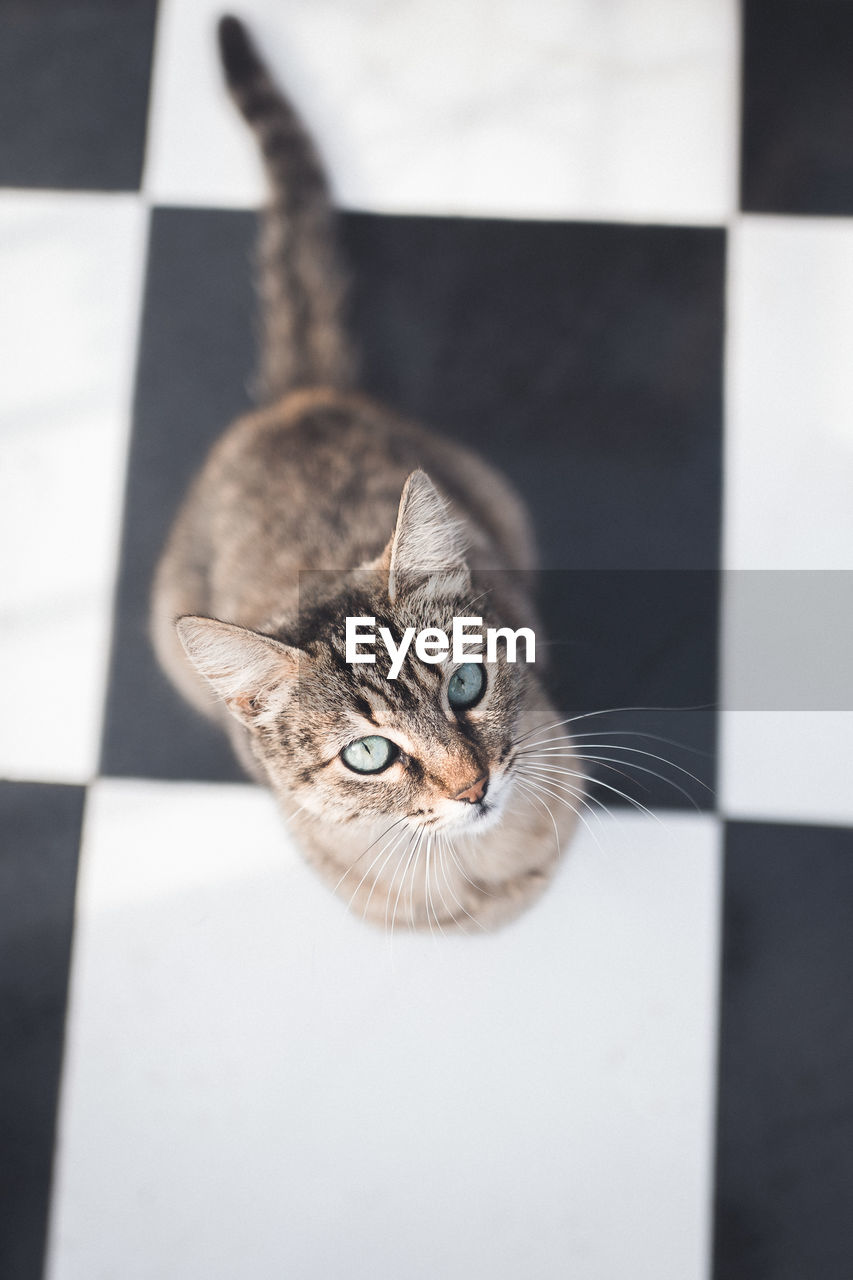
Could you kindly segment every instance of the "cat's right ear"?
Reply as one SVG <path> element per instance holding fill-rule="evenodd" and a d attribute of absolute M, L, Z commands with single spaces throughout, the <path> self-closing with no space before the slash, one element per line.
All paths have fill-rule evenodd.
<path fill-rule="evenodd" d="M 460 523 L 450 513 L 446 502 L 424 471 L 415 471 L 408 477 L 402 492 L 394 533 L 375 566 L 388 574 L 388 595 L 392 603 L 400 596 L 430 583 L 434 585 L 442 584 L 447 590 L 465 592 L 470 586 L 470 575 L 465 556 L 465 542 Z"/>
<path fill-rule="evenodd" d="M 190 661 L 238 720 L 250 726 L 265 714 L 279 712 L 288 700 L 297 679 L 301 651 L 272 638 L 239 626 L 204 617 L 184 616 L 176 621 L 177 634 Z"/>

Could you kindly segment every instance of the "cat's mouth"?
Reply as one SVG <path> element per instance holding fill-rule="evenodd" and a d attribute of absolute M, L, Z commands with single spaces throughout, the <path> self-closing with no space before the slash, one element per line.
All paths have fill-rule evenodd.
<path fill-rule="evenodd" d="M 502 800 L 489 798 L 474 805 L 466 805 L 464 812 L 456 817 L 452 822 L 452 829 L 459 833 L 479 834 L 491 828 L 500 821 L 504 806 Z"/>
<path fill-rule="evenodd" d="M 429 830 L 471 834 L 484 832 L 499 822 L 502 816 L 509 789 L 507 785 L 508 780 L 506 770 L 499 779 L 492 779 L 487 796 L 474 803 L 454 801 L 450 801 L 452 808 L 449 812 L 431 817 L 419 824 Z"/>
<path fill-rule="evenodd" d="M 417 826 L 428 831 L 460 834 L 486 830 L 499 819 L 502 806 L 484 801 L 475 805 L 466 805 L 465 810 L 459 813 L 434 817 L 418 822 Z"/>

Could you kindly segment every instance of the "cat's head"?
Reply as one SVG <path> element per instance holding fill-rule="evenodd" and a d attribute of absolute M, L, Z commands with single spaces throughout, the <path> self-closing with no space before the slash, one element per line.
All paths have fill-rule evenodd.
<path fill-rule="evenodd" d="M 381 557 L 347 576 L 335 576 L 333 590 L 316 589 L 283 640 L 212 619 L 189 617 L 178 620 L 178 634 L 191 661 L 250 734 L 252 751 L 275 791 L 288 794 L 296 805 L 329 821 L 344 823 L 377 819 L 431 829 L 482 830 L 500 817 L 511 784 L 508 772 L 528 678 L 525 663 L 509 663 L 505 646 L 499 643 L 494 661 L 454 663 L 450 654 L 438 664 L 422 662 L 410 648 L 395 679 L 388 678 L 391 661 L 384 643 L 376 643 L 374 664 L 346 661 L 345 618 L 373 617 L 375 632 L 386 626 L 397 646 L 407 629 L 439 628 L 451 635 L 454 618 L 480 616 L 490 625 L 488 599 L 476 600 L 459 529 L 427 475 L 416 471 L 405 484 L 394 531 Z"/>

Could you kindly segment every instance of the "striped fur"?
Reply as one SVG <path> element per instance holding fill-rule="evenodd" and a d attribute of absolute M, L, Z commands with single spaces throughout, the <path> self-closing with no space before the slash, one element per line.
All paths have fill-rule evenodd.
<path fill-rule="evenodd" d="M 355 360 L 341 320 L 347 291 L 335 248 L 334 217 L 325 174 L 314 146 L 291 104 L 275 85 L 242 24 L 234 17 L 224 17 L 219 24 L 219 42 L 225 77 L 233 99 L 259 142 L 270 188 L 269 204 L 264 212 L 258 248 L 257 285 L 261 307 L 261 352 L 256 394 L 262 404 L 301 386 L 324 385 L 343 389 L 353 384 Z"/>

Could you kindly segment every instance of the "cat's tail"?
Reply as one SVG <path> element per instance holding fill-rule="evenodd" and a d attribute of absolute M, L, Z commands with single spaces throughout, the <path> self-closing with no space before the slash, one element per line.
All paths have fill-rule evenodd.
<path fill-rule="evenodd" d="M 276 86 L 242 23 L 232 15 L 221 18 L 218 29 L 222 65 L 231 95 L 259 141 L 270 186 L 270 201 L 264 212 L 258 248 L 257 281 L 261 312 L 261 348 L 257 398 L 266 403 L 297 387 L 327 385 L 346 389 L 354 378 L 354 361 L 342 320 L 346 282 L 337 261 L 333 212 L 324 171 L 313 145 L 294 109 Z"/>

